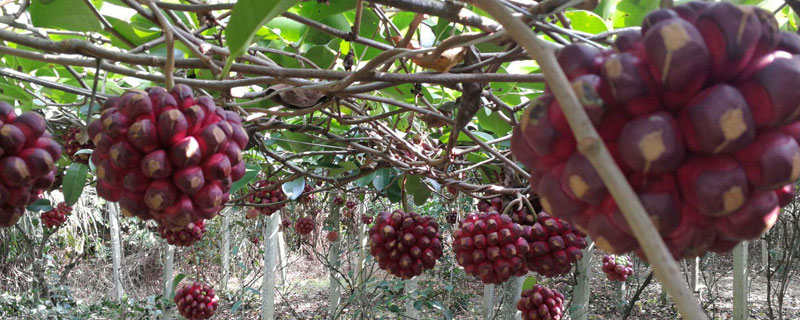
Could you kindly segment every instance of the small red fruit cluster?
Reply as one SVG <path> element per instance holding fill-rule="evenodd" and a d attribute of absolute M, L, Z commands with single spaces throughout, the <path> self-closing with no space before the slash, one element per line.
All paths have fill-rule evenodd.
<path fill-rule="evenodd" d="M 187 319 L 194 320 L 208 319 L 212 317 L 218 306 L 218 298 L 215 294 L 214 290 L 208 285 L 200 282 L 196 282 L 185 285 L 179 290 L 175 294 L 174 300 L 181 315 Z"/>
<path fill-rule="evenodd" d="M 690 2 L 671 9 L 657 9 L 645 17 L 641 30 L 619 34 L 612 50 L 602 50 L 582 43 L 565 46 L 558 54 L 558 60 L 589 117 L 638 196 L 675 258 L 695 256 L 707 251 L 726 252 L 742 240 L 755 238 L 770 228 L 776 221 L 780 206 L 792 196 L 792 185 L 800 176 L 800 91 L 794 87 L 800 80 L 800 36 L 779 30 L 777 22 L 770 12 L 754 7 L 734 5 L 728 2 Z M 558 103 L 548 89 L 526 109 L 519 125 L 515 127 L 511 144 L 514 156 L 531 170 L 531 189 L 538 194 L 546 211 L 588 232 L 601 249 L 615 253 L 626 253 L 640 248 L 632 232 L 593 166 L 576 149 L 576 142 Z"/>
<path fill-rule="evenodd" d="M 326 238 L 329 242 L 333 242 L 337 240 L 338 238 L 338 233 L 335 231 L 329 231 L 326 236 Z"/>
<path fill-rule="evenodd" d="M 178 229 L 169 229 L 162 225 L 159 225 L 157 230 L 160 236 L 164 239 L 166 239 L 168 244 L 184 247 L 190 246 L 201 240 L 205 232 L 204 220 L 201 219 Z"/>
<path fill-rule="evenodd" d="M 502 198 L 496 197 L 491 199 L 491 201 L 483 200 L 479 200 L 477 207 L 480 212 L 490 212 L 491 210 L 495 211 L 499 213 L 503 212 L 503 203 Z"/>
<path fill-rule="evenodd" d="M 345 203 L 344 199 L 338 196 L 337 196 L 333 199 L 334 205 L 335 205 L 340 207 L 345 205 Z"/>
<path fill-rule="evenodd" d="M 368 225 L 372 223 L 373 221 L 373 217 L 369 216 L 365 214 L 364 213 L 361 217 L 361 220 L 364 225 Z"/>
<path fill-rule="evenodd" d="M 626 281 L 629 275 L 633 274 L 633 265 L 629 258 L 626 256 L 604 255 L 602 262 L 602 270 L 610 281 Z"/>
<path fill-rule="evenodd" d="M 346 207 L 351 210 L 355 208 L 357 204 L 355 201 L 349 200 L 346 203 Z"/>
<path fill-rule="evenodd" d="M 90 153 L 75 154 L 79 151 L 85 149 L 94 149 L 93 141 L 89 139 L 84 143 L 80 143 L 79 135 L 81 131 L 79 128 L 71 127 L 64 131 L 61 137 L 63 144 L 64 153 L 74 162 L 88 164 Z"/>
<path fill-rule="evenodd" d="M 91 161 L 96 166 L 97 194 L 108 201 L 118 202 L 124 216 L 135 216 L 145 220 L 155 219 L 159 224 L 171 229 L 183 227 L 198 220 L 214 218 L 229 199 L 229 189 L 234 181 L 241 179 L 245 172 L 245 164 L 242 158 L 242 151 L 247 145 L 248 137 L 237 114 L 217 107 L 210 96 L 193 97 L 191 88 L 178 84 L 170 92 L 160 87 L 152 87 L 145 91 L 131 90 L 118 97 L 109 98 L 103 105 L 100 118 L 89 124 L 88 133 L 96 146 Z"/>
<path fill-rule="evenodd" d="M 305 184 L 304 190 L 303 192 L 298 199 L 298 201 L 302 203 L 306 203 L 306 204 L 314 200 L 315 196 L 315 194 L 310 192 L 316 190 L 309 184 Z"/>
<path fill-rule="evenodd" d="M 520 300 L 518 300 L 516 307 L 521 312 L 523 320 L 560 320 L 564 311 L 565 296 L 556 290 L 547 288 L 536 283 L 533 288 L 522 292 Z"/>
<path fill-rule="evenodd" d="M 547 277 L 553 277 L 568 273 L 573 265 L 583 257 L 582 249 L 587 246 L 586 235 L 575 229 L 567 222 L 551 216 L 544 212 L 540 212 L 536 223 L 532 226 L 523 227 L 525 235 L 528 240 L 529 248 L 527 259 L 527 265 L 530 270 Z"/>
<path fill-rule="evenodd" d="M 315 223 L 314 222 L 311 218 L 305 217 L 304 218 L 300 218 L 296 221 L 295 226 L 295 230 L 298 234 L 303 235 L 307 235 L 314 231 L 315 227 Z"/>
<path fill-rule="evenodd" d="M 380 268 L 395 276 L 405 279 L 409 279 L 420 274 L 425 270 L 433 268 L 437 260 L 443 255 L 441 239 L 437 224 L 432 217 L 420 215 L 414 212 L 404 212 L 400 210 L 396 210 L 390 213 L 385 211 L 378 214 L 374 225 L 369 229 L 369 236 L 370 254 L 374 256 Z"/>
<path fill-rule="evenodd" d="M 61 226 L 66 221 L 67 217 L 72 211 L 72 207 L 67 205 L 66 203 L 62 202 L 52 209 L 48 211 L 41 214 L 40 218 L 45 227 L 50 228 L 57 228 Z"/>
<path fill-rule="evenodd" d="M 451 211 L 446 214 L 446 219 L 449 224 L 455 224 L 458 220 L 458 215 L 456 211 Z"/>
<path fill-rule="evenodd" d="M 261 180 L 256 184 L 256 188 L 263 189 L 275 186 L 271 190 L 262 190 L 254 193 L 249 196 L 249 202 L 259 204 L 268 204 L 288 200 L 280 185 L 276 186 L 277 182 L 266 180 Z M 266 216 L 270 216 L 285 206 L 285 202 L 281 204 L 261 207 L 257 207 L 255 211 Z M 254 218 L 258 215 L 251 217 L 247 218 Z"/>
<path fill-rule="evenodd" d="M 281 225 L 280 227 L 282 231 L 288 230 L 287 229 L 292 227 L 293 224 L 291 220 L 285 219 L 286 220 L 282 220 Z"/>
<path fill-rule="evenodd" d="M 54 183 L 56 175 L 56 169 L 55 162 L 60 158 L 62 151 L 61 146 L 52 139 L 50 133 L 46 132 L 47 127 L 44 118 L 35 112 L 26 112 L 17 116 L 12 106 L 5 102 L 0 102 L 0 227 L 9 227 L 14 225 L 24 213 L 27 205 L 32 203 L 47 189 Z"/>
<path fill-rule="evenodd" d="M 466 272 L 479 278 L 485 283 L 498 284 L 504 282 L 513 276 L 523 276 L 528 270 L 525 262 L 525 258 L 529 251 L 529 245 L 524 236 L 522 227 L 514 222 L 506 215 L 502 215 L 492 208 L 489 212 L 471 213 L 461 222 L 459 227 L 453 234 L 453 246 L 458 264 L 463 267 Z"/>

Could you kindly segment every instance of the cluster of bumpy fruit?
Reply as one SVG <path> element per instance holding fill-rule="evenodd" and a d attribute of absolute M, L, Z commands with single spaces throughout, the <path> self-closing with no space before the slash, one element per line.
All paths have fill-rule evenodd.
<path fill-rule="evenodd" d="M 41 214 L 40 218 L 45 227 L 50 228 L 57 228 L 61 226 L 66 221 L 67 217 L 72 211 L 72 207 L 67 205 L 66 203 L 62 202 L 52 209 L 48 211 Z"/>
<path fill-rule="evenodd" d="M 88 164 L 88 162 L 91 154 L 87 153 L 75 154 L 79 151 L 85 149 L 93 150 L 94 145 L 91 139 L 86 138 L 87 142 L 81 144 L 79 136 L 81 132 L 80 128 L 71 127 L 66 129 L 61 136 L 62 144 L 65 154 L 74 162 Z"/>
<path fill-rule="evenodd" d="M 187 319 L 193 320 L 208 319 L 212 317 L 218 306 L 218 298 L 215 294 L 214 290 L 208 285 L 200 282 L 196 282 L 186 285 L 176 292 L 174 300 L 181 315 Z"/>
<path fill-rule="evenodd" d="M 547 288 L 536 283 L 533 288 L 522 292 L 521 296 L 516 305 L 517 310 L 521 311 L 523 320 L 560 320 L 564 311 L 565 296 L 556 290 Z"/>
<path fill-rule="evenodd" d="M 309 184 L 305 184 L 304 190 L 300 197 L 298 199 L 299 202 L 306 204 L 314 200 L 315 196 L 315 194 L 310 192 L 316 190 Z"/>
<path fill-rule="evenodd" d="M 268 189 L 268 187 L 275 187 L 270 190 L 261 190 L 254 193 L 249 196 L 249 202 L 257 204 L 268 204 L 288 200 L 280 185 L 276 185 L 277 181 L 261 180 L 256 184 L 256 188 L 261 189 Z M 285 206 L 285 202 L 281 204 L 261 207 L 258 207 L 250 210 L 254 213 L 252 216 L 248 214 L 248 218 L 256 218 L 259 213 L 266 216 L 269 216 L 276 212 Z"/>
<path fill-rule="evenodd" d="M 602 270 L 610 281 L 620 281 L 624 282 L 633 272 L 633 264 L 627 256 L 604 255 L 602 262 Z"/>
<path fill-rule="evenodd" d="M 184 247 L 190 246 L 201 240 L 205 232 L 204 220 L 201 219 L 194 223 L 190 223 L 184 227 L 178 230 L 172 230 L 160 225 L 158 227 L 158 234 L 164 239 L 166 239 L 169 244 Z"/>
<path fill-rule="evenodd" d="M 522 227 L 529 245 L 529 251 L 527 257 L 527 265 L 530 270 L 547 277 L 553 277 L 568 273 L 573 265 L 583 257 L 582 249 L 587 246 L 586 235 L 579 231 L 572 228 L 570 224 L 565 221 L 553 217 L 542 211 L 538 216 L 537 222 L 532 226 Z"/>
<path fill-rule="evenodd" d="M 335 205 L 340 207 L 345 205 L 345 203 L 344 199 L 338 196 L 337 196 L 333 199 L 334 205 Z"/>
<path fill-rule="evenodd" d="M 364 225 L 368 225 L 372 223 L 373 221 L 373 217 L 369 216 L 365 214 L 364 213 L 361 217 L 361 221 Z"/>
<path fill-rule="evenodd" d="M 330 231 L 326 234 L 326 238 L 329 242 L 333 242 L 337 240 L 338 238 L 338 233 L 335 231 Z"/>
<path fill-rule="evenodd" d="M 0 227 L 9 227 L 14 225 L 24 213 L 26 206 L 38 199 L 42 192 L 50 187 L 55 180 L 56 172 L 55 162 L 61 157 L 61 146 L 52 139 L 50 133 L 46 132 L 46 124 L 44 118 L 35 112 L 25 112 L 18 116 L 14 112 L 14 108 L 6 102 L 0 102 Z"/>
<path fill-rule="evenodd" d="M 414 212 L 404 212 L 400 210 L 396 210 L 390 213 L 386 211 L 379 213 L 374 224 L 369 230 L 369 237 L 370 252 L 375 258 L 380 268 L 395 276 L 405 279 L 409 279 L 420 274 L 425 270 L 433 268 L 436 262 L 443 254 L 443 249 L 437 223 L 430 216 L 422 216 Z"/>
<path fill-rule="evenodd" d="M 491 206 L 488 212 L 472 213 L 460 222 L 459 228 L 453 234 L 453 249 L 456 255 L 457 263 L 463 267 L 466 272 L 479 278 L 482 282 L 496 284 L 504 282 L 513 276 L 524 276 L 528 271 L 525 258 L 529 251 L 529 245 L 524 235 L 523 229 L 520 225 L 513 222 L 509 216 L 500 214 Z"/>
<path fill-rule="evenodd" d="M 303 235 L 307 235 L 313 232 L 315 228 L 315 224 L 313 219 L 307 217 L 303 217 L 298 219 L 295 224 L 295 230 L 298 234 Z"/>
<path fill-rule="evenodd" d="M 658 9 L 645 17 L 641 30 L 620 34 L 615 41 L 613 50 L 602 50 L 583 44 L 572 44 L 559 51 L 558 59 L 588 115 L 641 201 L 675 258 L 694 256 L 708 251 L 726 252 L 742 240 L 756 237 L 770 228 L 777 218 L 780 206 L 793 196 L 793 184 L 800 175 L 800 92 L 794 87 L 800 80 L 800 36 L 779 31 L 776 20 L 769 12 L 749 6 L 739 6 L 726 2 L 691 2 L 671 9 Z M 512 147 L 513 154 L 531 170 L 531 187 L 539 196 L 546 211 L 588 232 L 601 249 L 614 253 L 622 253 L 640 249 L 630 228 L 593 167 L 576 149 L 576 142 L 558 102 L 546 92 L 528 107 L 513 134 Z"/>
<path fill-rule="evenodd" d="M 194 97 L 190 88 L 184 85 L 176 85 L 170 92 L 158 86 L 145 91 L 131 90 L 118 97 L 108 99 L 103 106 L 100 119 L 93 121 L 88 128 L 88 133 L 95 145 L 91 160 L 96 167 L 98 195 L 107 200 L 119 203 L 122 213 L 127 216 L 135 216 L 145 220 L 155 219 L 160 225 L 176 231 L 197 220 L 214 218 L 229 199 L 229 189 L 234 181 L 239 180 L 245 174 L 245 164 L 242 158 L 242 150 L 247 146 L 248 136 L 242 126 L 240 117 L 236 113 L 216 107 L 210 96 Z"/>

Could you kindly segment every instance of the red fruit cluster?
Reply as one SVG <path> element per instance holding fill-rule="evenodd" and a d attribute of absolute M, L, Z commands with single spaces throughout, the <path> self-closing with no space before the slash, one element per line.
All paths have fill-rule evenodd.
<path fill-rule="evenodd" d="M 337 196 L 333 199 L 334 205 L 335 205 L 340 207 L 345 205 L 345 203 L 344 199 L 338 196 Z"/>
<path fill-rule="evenodd" d="M 458 215 L 456 211 L 452 211 L 447 213 L 446 218 L 447 222 L 451 224 L 455 224 L 456 223 L 458 219 Z"/>
<path fill-rule="evenodd" d="M 540 212 L 536 223 L 532 226 L 523 228 L 525 235 L 528 240 L 529 248 L 527 259 L 527 265 L 530 270 L 547 277 L 553 277 L 568 273 L 571 269 L 572 265 L 583 257 L 582 249 L 587 246 L 586 235 L 575 229 L 567 222 L 551 216 L 544 212 Z"/>
<path fill-rule="evenodd" d="M 107 200 L 119 203 L 122 213 L 127 216 L 135 216 L 145 220 L 155 219 L 159 224 L 171 229 L 182 227 L 199 220 L 214 218 L 229 199 L 229 189 L 234 181 L 241 179 L 245 172 L 245 164 L 242 158 L 242 150 L 247 146 L 248 136 L 242 126 L 240 117 L 236 113 L 216 107 L 210 96 L 193 97 L 191 89 L 184 85 L 177 85 L 169 92 L 160 87 L 151 87 L 147 91 L 131 90 L 118 97 L 108 99 L 103 105 L 100 119 L 93 121 L 87 130 L 96 147 L 91 160 L 96 167 L 98 195 Z"/>
<path fill-rule="evenodd" d="M 292 221 L 287 219 L 286 220 L 282 220 L 281 225 L 281 230 L 283 230 L 284 231 L 292 226 Z"/>
<path fill-rule="evenodd" d="M 329 242 L 333 242 L 337 240 L 338 238 L 338 233 L 335 231 L 329 231 L 326 236 L 326 238 Z"/>
<path fill-rule="evenodd" d="M 316 190 L 309 184 L 305 184 L 304 190 L 303 192 L 298 199 L 299 202 L 304 203 L 309 203 L 309 202 L 314 200 L 315 196 L 315 194 L 310 192 Z"/>
<path fill-rule="evenodd" d="M 480 212 L 491 212 L 489 211 L 503 212 L 503 202 L 500 197 L 496 197 L 491 199 L 491 201 L 483 200 L 479 200 L 477 207 Z"/>
<path fill-rule="evenodd" d="M 0 102 L 0 227 L 9 227 L 14 225 L 24 213 L 26 206 L 36 200 L 44 190 L 48 189 L 55 181 L 56 171 L 55 161 L 59 159 L 62 151 L 61 146 L 52 139 L 50 133 L 46 132 L 46 123 L 42 116 L 34 112 L 25 112 L 18 116 L 14 112 L 14 108 L 6 102 Z"/>
<path fill-rule="evenodd" d="M 311 218 L 303 217 L 305 218 L 300 218 L 296 221 L 295 226 L 295 230 L 298 234 L 303 235 L 307 235 L 311 233 L 315 228 L 315 226 L 314 222 Z"/>
<path fill-rule="evenodd" d="M 513 222 L 517 223 L 524 226 L 531 226 L 535 224 L 537 220 L 535 214 L 529 211 L 527 207 L 523 205 L 521 209 L 519 206 L 514 206 L 516 207 L 510 209 L 510 216 Z"/>
<path fill-rule="evenodd" d="M 384 211 L 377 216 L 375 223 L 369 230 L 369 236 L 370 254 L 374 256 L 380 268 L 402 279 L 409 279 L 420 274 L 425 270 L 433 268 L 437 260 L 443 255 L 441 239 L 437 224 L 432 217 L 420 215 L 414 212 L 404 212 L 399 209 L 391 213 Z"/>
<path fill-rule="evenodd" d="M 513 276 L 521 276 L 527 273 L 525 258 L 529 250 L 529 245 L 524 236 L 522 227 L 514 222 L 506 215 L 502 215 L 491 209 L 489 212 L 471 213 L 461 222 L 459 227 L 453 234 L 453 246 L 458 264 L 465 268 L 466 272 L 479 278 L 482 282 L 496 284 L 504 282 Z"/>
<path fill-rule="evenodd" d="M 626 281 L 629 275 L 633 274 L 633 265 L 629 258 L 625 256 L 605 255 L 602 261 L 602 270 L 610 281 Z"/>
<path fill-rule="evenodd" d="M 158 225 L 158 234 L 164 239 L 166 239 L 169 244 L 184 247 L 190 246 L 201 240 L 205 231 L 204 220 L 201 219 L 193 223 L 190 223 L 186 226 L 175 229 L 169 229 L 162 225 Z"/>
<path fill-rule="evenodd" d="M 364 225 L 368 225 L 372 223 L 373 221 L 373 217 L 369 216 L 364 214 L 364 215 L 361 216 L 361 220 Z"/>
<path fill-rule="evenodd" d="M 259 236 L 255 235 L 252 235 L 250 238 L 251 243 L 255 244 L 253 245 L 258 245 L 260 241 L 260 240 Z"/>
<path fill-rule="evenodd" d="M 796 34 L 778 31 L 777 22 L 770 13 L 758 8 L 734 5 L 728 2 L 692 2 L 670 9 L 659 9 L 645 17 L 641 32 L 633 31 L 619 35 L 612 50 L 602 50 L 583 44 L 572 44 L 559 51 L 558 59 L 590 119 L 635 191 L 675 258 L 699 255 L 709 250 L 723 252 L 730 250 L 739 241 L 756 237 L 771 227 L 800 174 L 800 91 L 793 87 L 800 79 L 800 47 L 791 44 L 800 42 Z M 628 225 L 592 165 L 576 149 L 576 142 L 559 105 L 552 94 L 546 93 L 534 101 L 526 110 L 512 137 L 512 151 L 531 171 L 531 187 L 539 196 L 546 211 L 586 231 L 602 249 L 618 254 L 640 248 Z"/>
<path fill-rule="evenodd" d="M 185 285 L 179 290 L 175 294 L 174 300 L 181 315 L 187 319 L 192 320 L 209 319 L 214 313 L 218 306 L 218 298 L 215 294 L 214 290 L 208 285 L 200 282 L 196 282 Z"/>
<path fill-rule="evenodd" d="M 355 201 L 349 200 L 346 203 L 346 207 L 351 210 L 355 208 L 357 204 Z"/>
<path fill-rule="evenodd" d="M 61 226 L 66 221 L 67 217 L 72 211 L 72 207 L 68 206 L 66 203 L 62 202 L 52 209 L 48 211 L 41 214 L 41 220 L 45 227 L 50 228 L 57 228 Z"/>
<path fill-rule="evenodd" d="M 79 128 L 69 127 L 61 136 L 62 144 L 65 154 L 74 162 L 88 164 L 90 153 L 75 154 L 79 151 L 85 149 L 94 149 L 94 145 L 91 139 L 88 139 L 86 143 L 81 143 L 79 137 L 81 131 Z"/>
<path fill-rule="evenodd" d="M 259 204 L 268 204 L 288 200 L 280 185 L 275 186 L 278 182 L 266 180 L 261 180 L 256 184 L 256 188 L 261 189 L 271 189 L 269 190 L 262 190 L 254 193 L 249 196 L 249 202 Z M 285 202 L 281 204 L 261 207 L 257 207 L 256 211 L 261 213 L 262 215 L 269 216 L 276 212 L 285 206 Z"/>
<path fill-rule="evenodd" d="M 522 292 L 521 297 L 516 306 L 517 310 L 521 311 L 523 320 L 557 320 L 561 319 L 564 310 L 565 296 L 556 290 L 547 288 L 537 284 L 533 288 Z"/>

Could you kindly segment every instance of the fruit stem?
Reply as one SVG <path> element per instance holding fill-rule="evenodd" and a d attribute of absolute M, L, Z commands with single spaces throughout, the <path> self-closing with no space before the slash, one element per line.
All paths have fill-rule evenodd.
<path fill-rule="evenodd" d="M 538 38 L 527 25 L 512 15 L 498 0 L 482 0 L 471 2 L 485 11 L 502 24 L 510 36 L 523 47 L 531 58 L 537 61 L 548 84 L 554 93 L 580 146 L 579 150 L 591 162 L 620 208 L 634 235 L 641 245 L 648 260 L 652 263 L 655 274 L 675 300 L 677 308 L 685 319 L 708 319 L 698 302 L 680 278 L 677 264 L 668 250 L 661 237 L 652 237 L 659 234 L 638 198 L 608 151 L 577 98 L 556 59 L 554 46 Z"/>

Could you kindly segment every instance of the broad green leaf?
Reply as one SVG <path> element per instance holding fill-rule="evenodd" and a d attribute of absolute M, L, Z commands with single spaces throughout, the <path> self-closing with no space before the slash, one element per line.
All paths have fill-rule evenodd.
<path fill-rule="evenodd" d="M 171 297 L 168 299 L 171 300 L 174 298 L 178 284 L 185 278 L 186 278 L 186 275 L 182 273 L 179 273 L 173 280 L 171 293 Z"/>
<path fill-rule="evenodd" d="M 27 208 L 28 211 L 35 213 L 49 211 L 53 209 L 53 207 L 49 199 L 39 199 L 34 202 L 34 203 L 29 205 Z"/>
<path fill-rule="evenodd" d="M 622 0 L 617 4 L 616 9 L 613 15 L 613 24 L 614 28 L 630 27 L 635 26 L 639 26 L 647 13 L 657 8 L 660 2 L 659 0 Z"/>
<path fill-rule="evenodd" d="M 260 166 L 248 164 L 245 174 L 241 179 L 234 182 L 231 187 L 228 193 L 233 194 L 250 182 L 257 176 L 260 171 Z"/>
<path fill-rule="evenodd" d="M 478 123 L 484 128 L 493 132 L 497 136 L 504 136 L 513 129 L 513 128 L 496 113 L 487 108 L 483 108 L 477 112 Z"/>
<path fill-rule="evenodd" d="M 230 54 L 225 66 L 224 73 L 226 75 L 232 63 L 245 51 L 252 41 L 257 31 L 265 24 L 274 18 L 285 12 L 291 7 L 300 1 L 298 0 L 280 0 L 274 1 L 252 0 L 239 0 L 235 5 L 225 31 L 226 42 L 230 52 Z"/>
<path fill-rule="evenodd" d="M 608 31 L 608 27 L 602 18 L 593 12 L 581 10 L 567 11 L 565 14 L 568 19 L 572 21 L 572 27 L 574 30 L 581 31 L 593 34 L 596 34 Z"/>
<path fill-rule="evenodd" d="M 302 193 L 305 187 L 305 178 L 301 177 L 292 181 L 282 184 L 281 187 L 283 191 L 286 195 L 288 199 L 292 200 L 296 200 Z"/>
<path fill-rule="evenodd" d="M 386 188 L 387 184 L 390 182 L 392 171 L 388 168 L 384 168 L 377 170 L 372 183 L 376 190 L 381 191 Z"/>
<path fill-rule="evenodd" d="M 77 203 L 84 188 L 87 178 L 89 168 L 86 164 L 80 163 L 72 163 L 65 174 L 62 186 L 65 201 L 67 205 L 71 206 Z"/>
<path fill-rule="evenodd" d="M 298 14 L 304 17 L 314 20 L 319 20 L 325 17 L 345 12 L 354 9 L 356 6 L 357 0 L 338 0 L 336 1 L 330 1 L 326 3 L 311 1 L 304 2 L 299 5 L 300 8 Z"/>
<path fill-rule="evenodd" d="M 305 33 L 308 27 L 303 24 L 287 18 L 281 17 L 276 17 L 266 24 L 266 28 L 279 36 L 283 39 L 290 42 L 298 42 Z"/>
<path fill-rule="evenodd" d="M 371 173 L 366 175 L 356 180 L 355 183 L 356 186 L 363 187 L 371 183 L 375 176 L 376 176 L 377 172 L 373 172 Z"/>
<path fill-rule="evenodd" d="M 536 276 L 528 276 L 523 283 L 521 290 L 523 291 L 527 290 L 532 289 L 537 282 L 538 282 Z"/>
<path fill-rule="evenodd" d="M 84 1 L 72 0 L 32 0 L 29 8 L 32 22 L 34 26 L 42 28 L 51 28 L 85 32 L 99 32 L 103 30 L 102 25 Z"/>
<path fill-rule="evenodd" d="M 402 179 L 397 179 L 396 182 L 391 185 L 387 190 L 387 195 L 389 200 L 393 203 L 397 203 L 401 201 L 402 199 L 402 191 L 400 185 L 401 182 L 402 184 Z"/>

